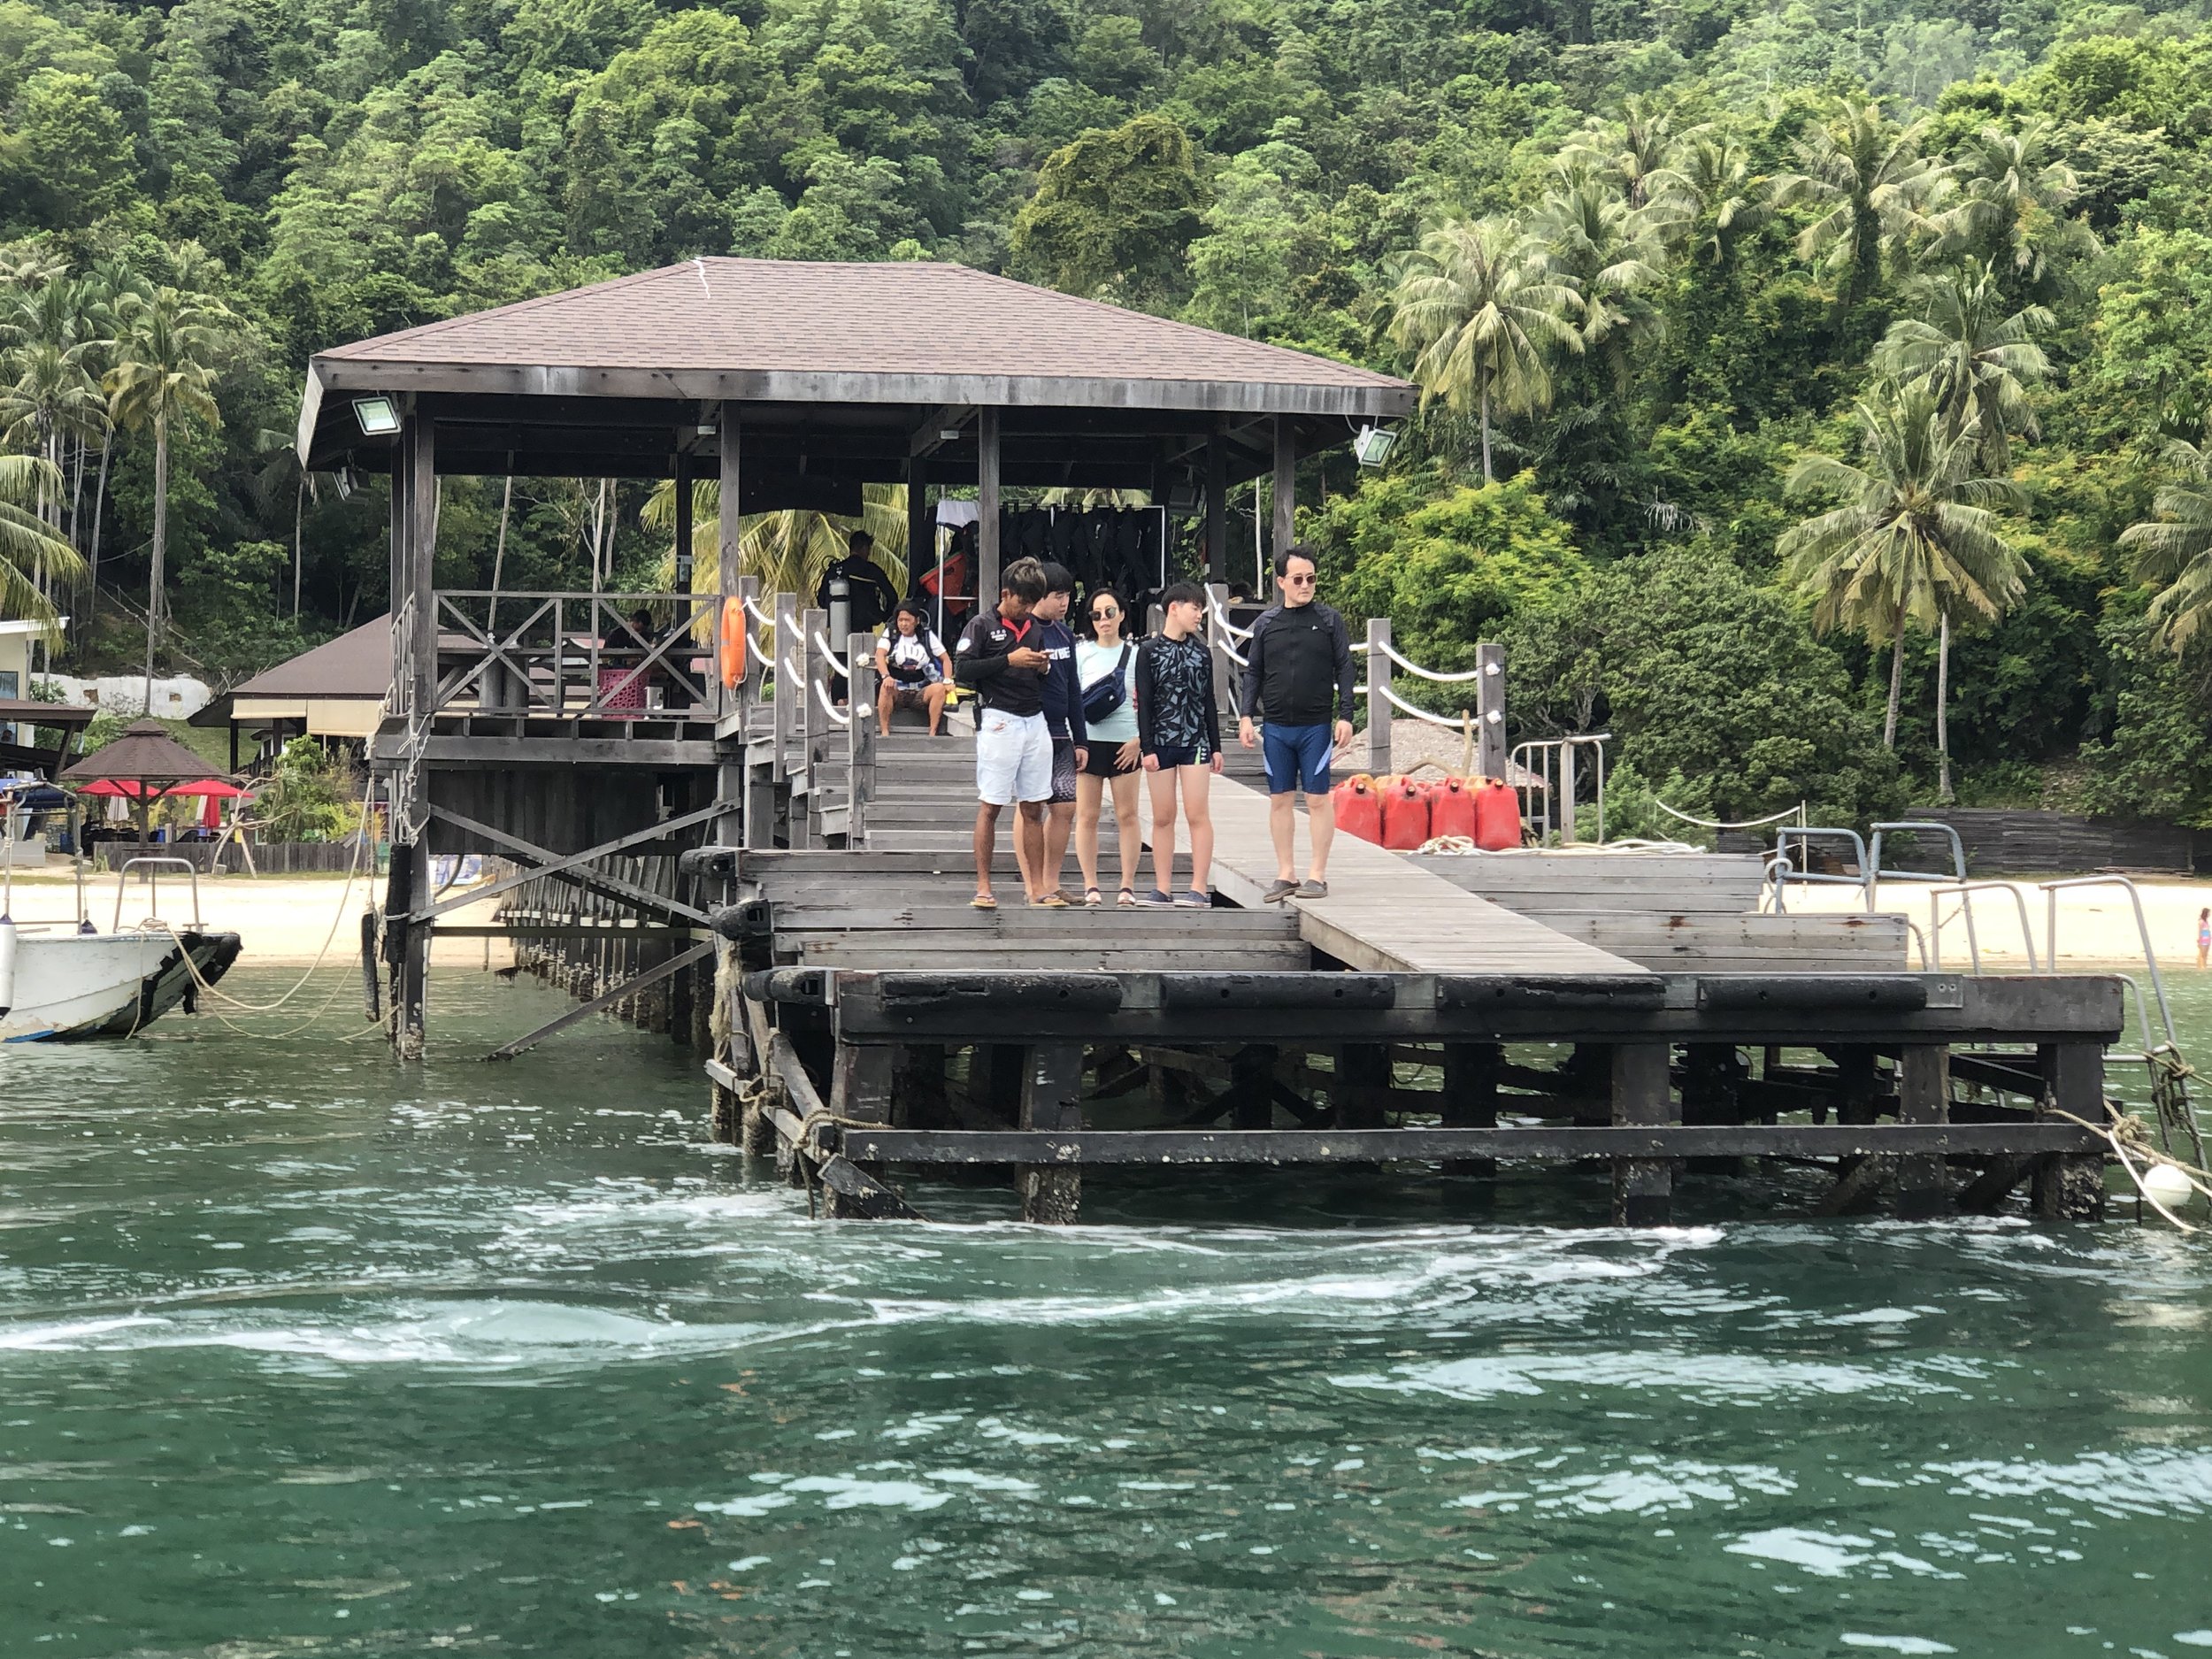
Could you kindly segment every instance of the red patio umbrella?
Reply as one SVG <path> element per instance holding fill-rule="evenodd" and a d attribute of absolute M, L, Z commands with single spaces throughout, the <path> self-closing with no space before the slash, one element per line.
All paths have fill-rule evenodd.
<path fill-rule="evenodd" d="M 127 726 L 122 736 L 65 769 L 56 781 L 86 794 L 119 796 L 132 802 L 142 844 L 149 839 L 147 810 L 152 803 L 173 795 L 203 795 L 220 792 L 234 795 L 242 791 L 188 748 L 172 738 L 158 720 L 142 719 Z"/>

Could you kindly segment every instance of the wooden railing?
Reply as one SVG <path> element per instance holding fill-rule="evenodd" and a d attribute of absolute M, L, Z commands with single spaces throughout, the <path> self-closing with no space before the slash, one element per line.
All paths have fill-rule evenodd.
<path fill-rule="evenodd" d="M 711 722 L 721 710 L 722 695 L 715 666 L 715 633 L 723 608 L 719 594 L 515 592 L 439 589 L 435 594 L 436 664 L 427 708 L 401 710 L 412 726 L 435 713 L 465 712 L 589 719 L 643 719 Z M 411 616 L 403 616 L 396 626 L 396 695 L 405 697 L 412 682 Z M 629 620 L 639 611 L 647 614 L 641 628 Z"/>

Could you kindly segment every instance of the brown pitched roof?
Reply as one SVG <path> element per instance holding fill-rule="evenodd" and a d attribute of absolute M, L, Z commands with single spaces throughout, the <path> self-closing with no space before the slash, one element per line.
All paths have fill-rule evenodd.
<path fill-rule="evenodd" d="M 143 719 L 128 725 L 122 736 L 65 769 L 57 781 L 79 784 L 105 780 L 168 784 L 223 778 L 225 774 L 168 735 L 165 728 L 157 720 Z"/>
<path fill-rule="evenodd" d="M 231 697 L 383 699 L 389 688 L 393 670 L 393 650 L 390 618 L 386 614 L 262 672 L 232 689 Z"/>
<path fill-rule="evenodd" d="M 718 257 L 701 259 L 377 337 L 319 354 L 319 362 L 551 366 L 599 368 L 1192 380 L 1396 389 L 1405 383 L 1365 369 L 1041 288 L 952 264 L 800 262 Z"/>

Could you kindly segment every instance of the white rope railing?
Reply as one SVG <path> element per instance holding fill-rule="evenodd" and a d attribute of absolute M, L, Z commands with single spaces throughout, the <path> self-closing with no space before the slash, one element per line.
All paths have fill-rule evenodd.
<path fill-rule="evenodd" d="M 742 596 L 742 603 L 746 611 L 764 627 L 772 627 L 776 625 L 774 618 L 762 610 L 751 595 Z"/>
<path fill-rule="evenodd" d="M 850 718 L 849 714 L 839 711 L 830 698 L 826 686 L 822 680 L 816 680 L 811 683 L 814 695 L 829 719 L 836 726 L 846 726 L 849 725 Z"/>
<path fill-rule="evenodd" d="M 1400 653 L 1386 641 L 1374 644 L 1394 664 L 1421 679 L 1438 683 L 1463 683 L 1474 681 L 1482 676 L 1480 669 L 1452 672 L 1432 671 L 1412 662 Z M 1367 642 L 1353 646 L 1354 649 L 1367 649 Z"/>
<path fill-rule="evenodd" d="M 1209 608 L 1225 633 L 1233 637 L 1248 641 L 1253 634 L 1251 629 L 1240 627 L 1232 621 L 1211 588 L 1208 588 L 1206 591 Z"/>
<path fill-rule="evenodd" d="M 813 632 L 812 640 L 814 647 L 834 673 L 840 678 L 845 678 L 847 673 L 846 667 L 824 634 L 818 629 Z"/>
<path fill-rule="evenodd" d="M 1707 820 L 1684 813 L 1655 800 L 1654 804 L 1674 818 L 1701 827 L 1715 830 L 1748 829 L 1763 826 L 1799 816 L 1803 808 L 1791 808 L 1765 817 L 1738 822 Z"/>
<path fill-rule="evenodd" d="M 1463 734 L 1466 728 L 1463 720 L 1445 718 L 1409 703 L 1399 696 L 1386 684 L 1378 687 L 1384 698 L 1399 712 Z M 1369 688 L 1364 686 L 1355 686 L 1356 694 L 1366 692 Z"/>

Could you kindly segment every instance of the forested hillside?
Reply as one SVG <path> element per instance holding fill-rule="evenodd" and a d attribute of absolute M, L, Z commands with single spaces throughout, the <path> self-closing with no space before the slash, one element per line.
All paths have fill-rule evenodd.
<path fill-rule="evenodd" d="M 195 0 L 172 7 L 0 0 L 0 599 L 21 611 L 42 580 L 79 620 L 58 667 L 134 660 L 165 472 L 165 658 L 219 678 L 274 658 L 384 607 L 383 489 L 301 476 L 289 451 L 302 366 L 319 347 L 702 253 L 962 262 L 1414 375 L 1432 397 L 1384 472 L 1315 468 L 1304 524 L 1346 611 L 1390 611 L 1417 657 L 1455 667 L 1480 634 L 1511 642 L 1517 713 L 1566 730 L 1602 719 L 1623 737 L 1626 791 L 1736 815 L 1811 799 L 1824 813 L 1863 814 L 1937 794 L 1939 675 L 1959 795 L 2212 819 L 2211 692 L 2195 625 L 2211 597 L 2212 33 L 2195 11 L 1983 0 L 1940 8 L 1724 0 L 757 0 L 688 7 L 636 0 Z M 665 538 L 640 521 L 644 492 L 580 479 L 518 488 L 503 556 L 508 586 L 649 579 Z M 442 567 L 488 576 L 503 508 L 493 483 L 449 488 L 441 513 Z"/>

